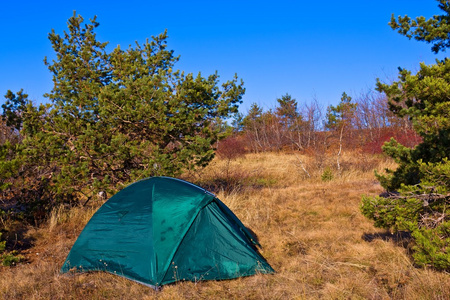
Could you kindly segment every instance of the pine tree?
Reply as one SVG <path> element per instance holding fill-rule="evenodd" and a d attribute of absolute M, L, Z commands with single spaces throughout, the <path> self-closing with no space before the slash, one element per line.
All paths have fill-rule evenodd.
<path fill-rule="evenodd" d="M 340 102 L 337 106 L 330 105 L 327 109 L 326 118 L 325 128 L 330 130 L 334 130 L 339 132 L 344 130 L 344 128 L 352 127 L 352 123 L 356 110 L 357 104 L 352 102 L 352 98 L 344 92 L 342 95 Z"/>
<path fill-rule="evenodd" d="M 383 150 L 399 164 L 397 170 L 388 170 L 386 175 L 376 175 L 383 187 L 391 192 L 390 197 L 363 198 L 361 209 L 363 214 L 375 221 L 375 225 L 393 230 L 409 230 L 414 240 L 414 259 L 418 265 L 431 266 L 443 270 L 450 270 L 450 215 L 447 208 L 450 202 L 450 60 L 446 58 L 431 65 L 421 64 L 419 71 L 415 74 L 408 70 L 400 69 L 399 80 L 391 84 L 377 83 L 377 89 L 388 96 L 391 112 L 401 117 L 409 117 L 413 123 L 414 129 L 422 137 L 422 142 L 414 148 L 405 147 L 393 139 L 384 145 Z M 436 52 L 443 51 L 450 46 L 449 28 L 450 22 L 450 1 L 440 0 L 439 7 L 446 13 L 427 20 L 421 16 L 412 21 L 408 16 L 393 18 L 390 23 L 391 27 L 409 38 L 433 43 L 432 51 Z"/>
<path fill-rule="evenodd" d="M 275 115 L 278 117 L 280 125 L 280 130 L 282 138 L 282 142 L 283 146 L 289 145 L 292 149 L 302 149 L 304 145 L 303 144 L 302 128 L 304 125 L 303 119 L 298 109 L 298 105 L 297 100 L 287 93 L 280 98 L 277 98 L 278 106 L 275 111 Z"/>
<path fill-rule="evenodd" d="M 337 106 L 330 105 L 327 109 L 325 125 L 325 129 L 331 130 L 337 133 L 339 138 L 339 149 L 337 154 L 337 158 L 336 162 L 338 171 L 341 172 L 340 158 L 342 153 L 344 133 L 350 129 L 354 120 L 357 104 L 352 102 L 352 98 L 344 92 L 342 95 L 340 102 Z"/>
<path fill-rule="evenodd" d="M 24 93 L 23 89 L 15 94 L 9 90 L 5 96 L 6 100 L 2 106 L 3 112 L 2 116 L 6 121 L 6 126 L 10 127 L 18 131 L 22 128 L 23 116 L 23 112 L 25 111 L 27 103 L 29 102 L 28 95 Z"/>
<path fill-rule="evenodd" d="M 277 116 L 281 118 L 286 125 L 294 124 L 298 118 L 302 117 L 301 116 L 298 111 L 298 104 L 296 100 L 297 99 L 292 98 L 292 96 L 286 93 L 286 94 L 281 97 L 276 99 L 278 103 L 279 106 L 276 108 L 276 112 Z"/>
<path fill-rule="evenodd" d="M 37 180 L 34 190 L 39 190 L 40 207 L 49 208 L 43 202 L 52 205 L 58 202 L 85 201 L 101 191 L 111 194 L 130 182 L 154 175 L 176 176 L 187 170 L 205 166 L 214 158 L 214 145 L 220 134 L 220 129 L 215 125 L 237 113 L 244 91 L 243 82 L 236 77 L 221 84 L 217 73 L 204 77 L 200 73 L 196 76 L 175 70 L 175 65 L 178 60 L 173 51 L 167 49 L 167 32 L 161 34 L 125 50 L 119 46 L 108 53 L 107 43 L 98 41 L 95 31 L 99 24 L 95 18 L 86 24 L 82 17 L 75 14 L 68 21 L 68 31 L 60 35 L 53 30 L 48 36 L 56 55 L 53 60 L 45 58 L 45 63 L 53 76 L 54 88 L 45 95 L 51 103 L 37 107 L 29 104 L 24 112 L 22 134 L 24 140 L 20 158 L 26 170 L 21 174 L 16 174 L 17 178 L 27 176 Z"/>

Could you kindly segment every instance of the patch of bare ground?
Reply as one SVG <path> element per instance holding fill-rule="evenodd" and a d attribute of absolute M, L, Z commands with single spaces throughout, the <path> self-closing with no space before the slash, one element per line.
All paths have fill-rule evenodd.
<path fill-rule="evenodd" d="M 101 203 L 85 208 L 76 208 L 69 211 L 55 210 L 47 226 L 30 230 L 28 234 L 33 237 L 34 245 L 23 254 L 28 258 L 28 262 L 13 268 L 0 268 L 0 299 L 184 299 L 188 298 L 211 299 L 450 299 L 450 274 L 412 266 L 407 247 L 407 235 L 393 235 L 373 227 L 372 223 L 364 218 L 359 211 L 361 194 L 376 195 L 383 191 L 374 178 L 373 170 L 393 166 L 392 162 L 376 157 L 366 157 L 355 152 L 342 157 L 341 169 L 337 171 L 332 157 L 318 159 L 294 154 L 266 153 L 262 154 L 250 154 L 232 161 L 216 160 L 207 168 L 196 174 L 188 174 L 185 178 L 212 189 L 257 236 L 262 246 L 261 252 L 277 272 L 272 275 L 259 275 L 233 280 L 197 282 L 181 282 L 166 286 L 158 292 L 118 276 L 102 273 L 94 273 L 75 275 L 59 275 L 59 269 L 79 233 Z M 334 175 L 331 181 L 323 182 L 320 176 L 326 166 L 330 167 Z"/>

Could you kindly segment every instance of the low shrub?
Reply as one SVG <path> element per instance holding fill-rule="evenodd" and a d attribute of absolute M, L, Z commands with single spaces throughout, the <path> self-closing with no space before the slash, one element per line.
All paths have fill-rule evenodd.
<path fill-rule="evenodd" d="M 333 172 L 330 167 L 326 167 L 322 173 L 321 178 L 322 181 L 324 182 L 331 181 L 334 177 Z"/>
<path fill-rule="evenodd" d="M 241 137 L 237 136 L 231 136 L 219 142 L 217 146 L 216 153 L 218 157 L 222 159 L 233 160 L 238 158 L 244 156 L 246 152 L 245 148 L 245 144 Z"/>
<path fill-rule="evenodd" d="M 24 258 L 23 256 L 18 254 L 18 251 L 14 250 L 13 251 L 5 253 L 0 256 L 0 260 L 1 260 L 3 266 L 13 266 L 22 261 Z"/>
<path fill-rule="evenodd" d="M 0 234 L 0 259 L 1 265 L 6 266 L 13 266 L 15 265 L 24 259 L 24 257 L 17 252 L 19 251 L 14 250 L 10 251 L 6 251 L 6 241 L 1 241 L 2 235 L 1 231 Z"/>
<path fill-rule="evenodd" d="M 6 246 L 6 241 L 1 241 L 2 234 L 0 231 L 0 253 L 1 253 L 5 250 Z"/>
<path fill-rule="evenodd" d="M 439 270 L 450 271 L 450 216 L 447 211 L 450 203 L 450 162 L 446 159 L 440 163 L 420 163 L 419 171 L 423 174 L 421 183 L 414 185 L 403 185 L 396 193 L 386 193 L 382 196 L 362 198 L 361 210 L 364 215 L 374 221 L 374 226 L 395 231 L 409 231 L 412 236 L 412 255 L 416 264 L 420 266 L 428 266 Z"/>

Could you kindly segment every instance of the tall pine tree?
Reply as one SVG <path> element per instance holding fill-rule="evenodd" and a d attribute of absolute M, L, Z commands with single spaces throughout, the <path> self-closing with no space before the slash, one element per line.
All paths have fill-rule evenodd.
<path fill-rule="evenodd" d="M 75 14 L 68 20 L 68 30 L 61 35 L 53 31 L 48 35 L 55 53 L 54 59 L 45 59 L 45 63 L 53 76 L 54 87 L 46 96 L 51 103 L 37 107 L 29 105 L 23 116 L 21 161 L 28 171 L 15 176 L 29 176 L 38 181 L 39 199 L 46 203 L 86 200 L 101 191 L 112 193 L 129 183 L 146 177 L 158 175 L 175 176 L 186 170 L 204 166 L 214 158 L 213 146 L 219 137 L 219 130 L 213 123 L 228 118 L 237 113 L 244 91 L 243 82 L 236 77 L 220 85 L 218 73 L 203 77 L 200 73 L 196 76 L 175 70 L 175 64 L 179 59 L 172 50 L 168 50 L 166 32 L 154 37 L 142 44 L 137 43 L 126 49 L 119 47 L 108 52 L 107 43 L 98 41 L 95 31 L 99 24 L 95 18 L 86 24 L 82 17 Z"/>
<path fill-rule="evenodd" d="M 402 117 L 407 116 L 412 120 L 415 131 L 421 136 L 422 142 L 414 148 L 405 147 L 393 139 L 384 145 L 383 150 L 399 164 L 397 170 L 387 170 L 387 175 L 376 175 L 386 190 L 395 192 L 388 197 L 364 197 L 361 207 L 363 214 L 375 221 L 375 225 L 393 230 L 409 230 L 414 240 L 414 259 L 418 265 L 431 266 L 443 270 L 450 270 L 450 215 L 447 210 L 450 202 L 450 60 L 446 58 L 431 65 L 420 64 L 420 70 L 416 74 L 400 68 L 398 80 L 391 84 L 377 83 L 377 89 L 388 96 L 391 112 Z M 423 16 L 413 20 L 407 16 L 397 18 L 393 16 L 390 25 L 393 29 L 410 38 L 431 43 L 433 52 L 445 51 L 450 45 L 450 0 L 439 0 L 439 6 L 445 13 L 426 20 Z"/>

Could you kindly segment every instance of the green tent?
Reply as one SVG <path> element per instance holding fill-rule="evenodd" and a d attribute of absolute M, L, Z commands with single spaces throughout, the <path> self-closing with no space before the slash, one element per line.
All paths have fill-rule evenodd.
<path fill-rule="evenodd" d="M 109 199 L 93 216 L 76 241 L 62 267 L 61 272 L 76 271 L 80 272 L 91 271 L 106 271 L 156 288 L 166 284 L 184 280 L 194 281 L 228 279 L 260 273 L 273 273 L 273 269 L 259 253 L 256 248 L 257 242 L 236 216 L 218 199 L 214 195 L 191 183 L 177 179 L 166 177 L 153 177 L 132 184 Z"/>

